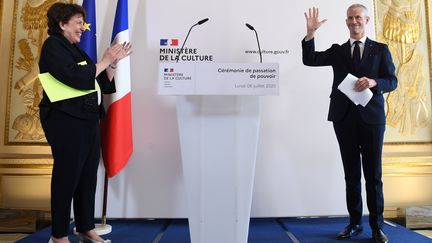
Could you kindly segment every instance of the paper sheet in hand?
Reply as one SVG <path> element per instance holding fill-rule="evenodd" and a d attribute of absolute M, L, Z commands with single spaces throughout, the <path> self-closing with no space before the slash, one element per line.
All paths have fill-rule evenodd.
<path fill-rule="evenodd" d="M 359 92 L 355 90 L 355 84 L 358 79 L 358 78 L 353 75 L 349 73 L 343 81 L 339 84 L 338 89 L 346 95 L 353 103 L 357 105 L 359 104 L 365 107 L 372 97 L 373 95 L 372 91 L 370 89 L 366 89 L 362 91 Z"/>
<path fill-rule="evenodd" d="M 85 95 L 97 91 L 96 89 L 94 90 L 79 90 L 66 85 L 54 78 L 51 74 L 47 72 L 48 73 L 43 73 L 38 75 L 44 90 L 51 102 L 55 102 L 58 101 L 77 97 Z"/>

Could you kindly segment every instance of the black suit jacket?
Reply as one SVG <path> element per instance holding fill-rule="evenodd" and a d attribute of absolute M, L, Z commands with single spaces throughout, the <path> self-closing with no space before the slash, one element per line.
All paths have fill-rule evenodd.
<path fill-rule="evenodd" d="M 59 81 L 75 89 L 86 90 L 95 89 L 95 80 L 96 66 L 86 53 L 73 44 L 70 44 L 68 40 L 60 34 L 49 36 L 42 46 L 39 64 L 40 73 L 48 72 Z M 39 106 L 42 119 L 49 114 L 51 109 L 57 109 L 78 118 L 92 120 L 97 120 L 105 116 L 105 111 L 103 107 L 103 102 L 98 106 L 97 92 L 78 97 L 55 102 L 51 102 L 45 92 Z M 96 77 L 102 93 L 106 94 L 115 92 L 115 83 L 113 79 L 110 83 L 105 70 Z M 78 65 L 84 61 L 88 64 L 85 65 Z"/>
<path fill-rule="evenodd" d="M 385 119 L 384 100 L 383 93 L 389 92 L 393 90 L 397 87 L 397 79 L 395 75 L 395 69 L 390 52 L 387 45 L 371 40 L 367 38 L 365 44 L 360 66 L 357 72 L 353 71 L 351 55 L 351 47 L 349 41 L 341 45 L 337 44 L 333 44 L 330 48 L 322 52 L 315 51 L 314 40 L 302 41 L 303 59 L 303 63 L 308 66 L 332 66 L 334 75 L 332 87 L 330 106 L 327 120 L 335 122 L 342 120 L 346 114 L 352 102 L 337 87 L 349 72 L 360 78 L 365 77 L 375 79 L 377 83 L 376 87 L 372 88 L 373 96 L 369 103 L 365 107 L 361 106 L 357 106 L 362 119 L 365 123 L 372 124 L 385 124 Z"/>

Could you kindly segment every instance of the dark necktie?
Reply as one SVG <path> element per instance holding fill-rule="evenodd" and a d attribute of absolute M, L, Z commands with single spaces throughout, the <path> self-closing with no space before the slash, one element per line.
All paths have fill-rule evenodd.
<path fill-rule="evenodd" d="M 355 41 L 354 44 L 353 54 L 352 56 L 353 66 L 355 71 L 358 71 L 360 64 L 361 59 L 360 54 L 360 48 L 359 44 L 362 42 L 358 41 Z"/>

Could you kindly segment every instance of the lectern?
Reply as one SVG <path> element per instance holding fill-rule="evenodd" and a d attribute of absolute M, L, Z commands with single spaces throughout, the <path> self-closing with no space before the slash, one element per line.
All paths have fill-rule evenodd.
<path fill-rule="evenodd" d="M 179 129 L 182 163 L 189 210 L 188 216 L 191 239 L 192 243 L 247 243 L 256 157 L 260 123 L 260 95 L 278 95 L 278 81 L 279 77 L 278 64 L 274 63 L 161 63 L 159 67 L 159 95 L 177 95 L 177 116 Z"/>

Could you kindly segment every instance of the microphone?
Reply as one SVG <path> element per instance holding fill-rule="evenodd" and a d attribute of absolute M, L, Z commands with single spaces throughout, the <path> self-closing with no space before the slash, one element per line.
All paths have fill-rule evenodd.
<path fill-rule="evenodd" d="M 260 63 L 262 63 L 262 55 L 260 45 L 258 36 L 257 32 L 253 26 L 247 23 L 245 25 L 251 30 L 255 32 L 256 37 L 258 45 L 258 47 L 260 58 Z"/>
<path fill-rule="evenodd" d="M 206 18 L 204 19 L 203 19 L 197 22 L 199 23 L 196 24 L 200 25 L 208 21 L 210 19 Z"/>
<path fill-rule="evenodd" d="M 210 19 L 206 18 L 204 19 L 203 19 L 199 21 L 195 24 L 191 26 L 184 41 L 180 50 L 175 59 L 176 59 L 176 62 L 180 61 L 179 60 L 179 58 L 183 50 L 185 44 L 192 29 L 194 27 L 198 25 L 200 25 L 208 21 Z"/>

